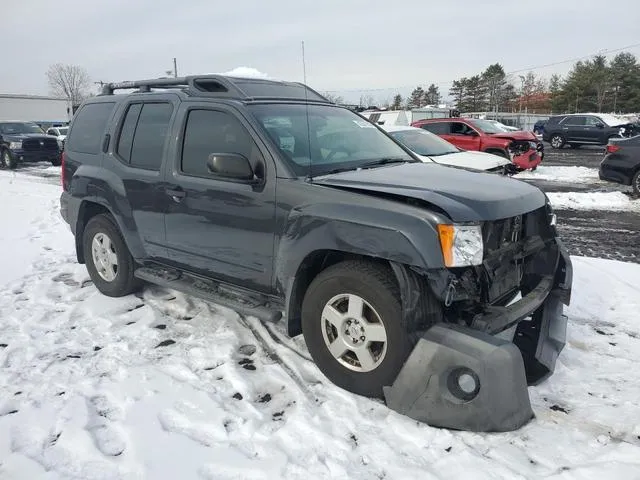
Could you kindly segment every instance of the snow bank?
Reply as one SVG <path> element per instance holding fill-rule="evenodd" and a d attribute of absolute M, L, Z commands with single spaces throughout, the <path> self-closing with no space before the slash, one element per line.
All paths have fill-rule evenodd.
<path fill-rule="evenodd" d="M 591 183 L 599 181 L 598 170 L 593 168 L 578 166 L 540 166 L 534 171 L 526 171 L 518 173 L 514 178 L 519 179 L 526 179 L 550 181 L 555 181 L 579 183 Z"/>
<path fill-rule="evenodd" d="M 0 219 L 0 264 L 6 265 L 0 297 L 0 479 L 79 478 L 122 479 L 320 479 L 329 478 L 444 479 L 583 478 L 637 478 L 640 471 L 640 329 L 640 265 L 575 257 L 574 287 L 569 316 L 568 343 L 553 377 L 530 391 L 536 418 L 518 432 L 499 434 L 478 434 L 435 429 L 392 412 L 379 402 L 352 395 L 328 383 L 309 358 L 303 339 L 286 339 L 281 325 L 264 325 L 254 319 L 243 319 L 231 311 L 172 291 L 150 286 L 139 294 L 117 299 L 101 296 L 91 283 L 84 266 L 76 264 L 72 237 L 56 212 L 59 190 L 5 172 L 0 175 Z"/>
<path fill-rule="evenodd" d="M 590 192 L 586 193 L 580 192 L 551 192 L 547 194 L 552 204 L 555 209 L 594 210 L 631 211 L 640 211 L 640 199 L 633 199 L 621 192 Z"/>
<path fill-rule="evenodd" d="M 257 78 L 266 79 L 271 78 L 265 73 L 261 72 L 255 68 L 249 67 L 237 67 L 230 71 L 224 73 L 221 75 L 233 76 L 237 77 L 250 78 Z"/>

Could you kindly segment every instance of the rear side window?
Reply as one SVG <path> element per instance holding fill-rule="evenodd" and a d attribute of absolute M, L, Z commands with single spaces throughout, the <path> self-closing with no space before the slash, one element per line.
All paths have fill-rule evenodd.
<path fill-rule="evenodd" d="M 431 132 L 438 135 L 446 134 L 450 134 L 450 122 L 439 122 L 437 123 L 429 123 L 421 125 L 421 128 Z"/>
<path fill-rule="evenodd" d="M 161 166 L 165 143 L 174 106 L 168 103 L 146 103 L 144 104 L 131 104 L 127 110 L 118 141 L 116 152 L 122 159 L 134 167 L 158 171 Z"/>
<path fill-rule="evenodd" d="M 90 154 L 99 154 L 106 127 L 114 107 L 115 103 L 111 102 L 86 104 L 76 115 L 68 138 L 66 144 L 66 148 L 71 151 Z"/>
<path fill-rule="evenodd" d="M 251 160 L 253 151 L 257 148 L 250 134 L 237 118 L 230 114 L 224 112 L 211 110 L 191 110 L 188 115 L 183 144 L 181 164 L 182 172 L 189 175 L 204 177 L 212 175 L 207 168 L 207 161 L 210 154 L 215 153 L 229 153 L 240 154 Z"/>

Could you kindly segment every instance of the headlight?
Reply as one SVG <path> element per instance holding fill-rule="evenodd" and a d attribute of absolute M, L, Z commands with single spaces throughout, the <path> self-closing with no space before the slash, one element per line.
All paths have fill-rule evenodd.
<path fill-rule="evenodd" d="M 483 243 L 481 225 L 464 225 L 438 224 L 438 230 L 439 238 L 445 265 L 447 267 L 459 267 L 477 265 L 482 264 L 483 258 Z"/>
<path fill-rule="evenodd" d="M 22 149 L 22 142 L 10 142 L 9 147 L 9 148 L 13 150 L 18 149 Z"/>

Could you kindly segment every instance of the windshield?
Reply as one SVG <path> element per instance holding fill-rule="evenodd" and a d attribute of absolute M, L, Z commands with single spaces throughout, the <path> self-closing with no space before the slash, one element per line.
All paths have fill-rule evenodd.
<path fill-rule="evenodd" d="M 37 125 L 33 123 L 22 123 L 14 122 L 12 123 L 8 122 L 6 123 L 0 123 L 0 133 L 7 134 L 44 134 L 44 131 Z"/>
<path fill-rule="evenodd" d="M 475 119 L 470 123 L 478 129 L 487 134 L 504 133 L 506 131 L 490 121 L 486 120 Z"/>
<path fill-rule="evenodd" d="M 427 156 L 440 156 L 459 152 L 460 150 L 448 142 L 436 135 L 422 129 L 418 130 L 411 130 L 405 130 L 389 132 L 389 134 L 408 148 L 417 154 Z"/>
<path fill-rule="evenodd" d="M 288 161 L 297 176 L 312 174 L 318 176 L 335 170 L 355 169 L 369 163 L 380 161 L 416 161 L 410 156 L 396 143 L 381 132 L 372 124 L 348 109 L 321 105 L 283 104 L 258 104 L 249 106 L 250 110 Z"/>

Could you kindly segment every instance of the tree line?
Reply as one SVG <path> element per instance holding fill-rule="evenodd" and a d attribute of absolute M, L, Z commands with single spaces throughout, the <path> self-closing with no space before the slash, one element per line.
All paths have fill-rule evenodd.
<path fill-rule="evenodd" d="M 601 54 L 587 60 L 576 62 L 565 76 L 553 75 L 548 79 L 531 72 L 521 75 L 507 74 L 501 64 L 497 63 L 488 66 L 483 72 L 453 81 L 448 92 L 454 107 L 461 112 L 505 111 L 510 112 L 551 113 L 603 112 L 628 113 L 640 113 L 640 63 L 634 54 L 627 52 L 618 53 L 611 61 Z M 50 67 L 46 74 L 51 93 L 66 98 L 75 106 L 91 94 L 89 90 L 91 85 L 89 74 L 79 66 L 55 64 Z M 393 109 L 410 109 L 441 104 L 443 100 L 439 87 L 432 82 L 426 89 L 418 85 L 406 99 L 398 93 L 378 106 Z M 364 95 L 360 97 L 360 107 L 374 106 L 375 102 L 372 96 Z M 345 103 L 342 97 L 326 93 L 327 98 L 336 103 Z"/>
<path fill-rule="evenodd" d="M 605 56 L 599 55 L 587 60 L 576 62 L 565 76 L 555 74 L 547 79 L 531 71 L 521 75 L 507 74 L 501 64 L 497 63 L 488 66 L 483 72 L 453 81 L 448 93 L 455 109 L 461 112 L 477 112 L 496 111 L 542 113 L 612 112 L 619 113 L 640 113 L 640 64 L 634 53 L 622 52 L 609 61 Z M 377 106 L 392 109 L 410 109 L 428 106 L 437 106 L 443 99 L 438 86 L 432 83 L 426 90 L 421 86 L 417 86 L 406 99 L 399 94 Z M 360 107 L 374 106 L 374 98 L 364 94 L 360 99 Z M 330 99 L 342 104 L 342 98 L 332 95 Z"/>

